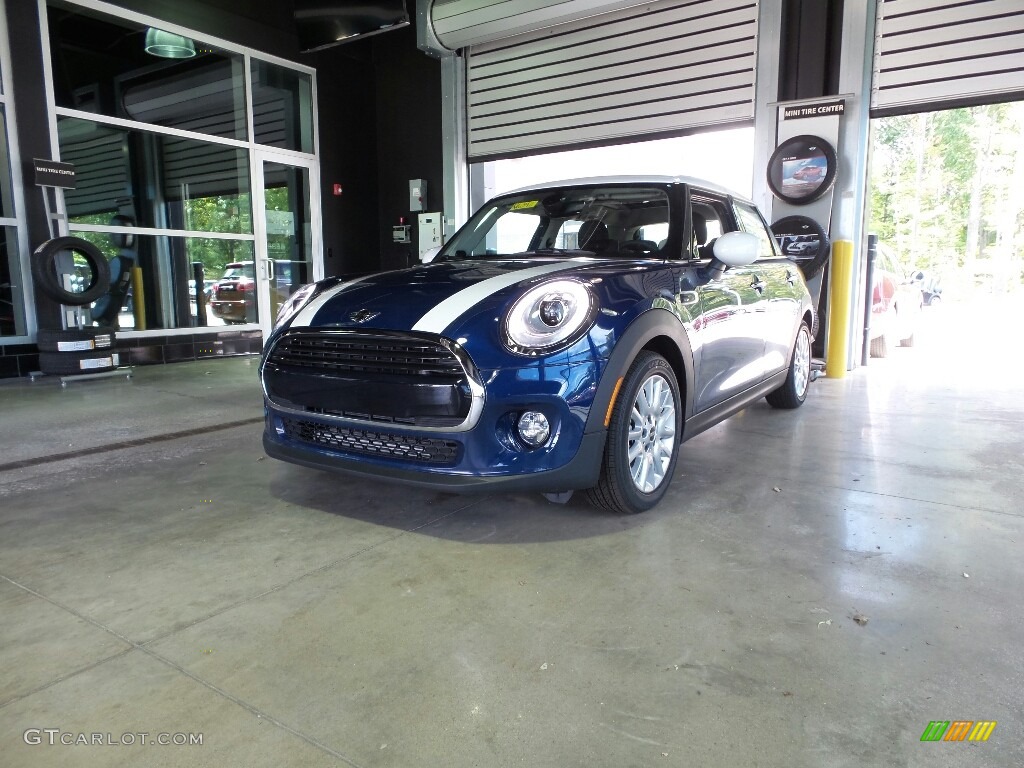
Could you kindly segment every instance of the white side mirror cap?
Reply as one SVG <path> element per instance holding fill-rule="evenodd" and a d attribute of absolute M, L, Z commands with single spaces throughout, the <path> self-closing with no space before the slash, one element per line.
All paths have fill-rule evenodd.
<path fill-rule="evenodd" d="M 429 249 L 422 253 L 421 258 L 421 262 L 425 264 L 432 262 L 435 257 L 437 256 L 441 249 L 441 246 L 436 246 Z"/>
<path fill-rule="evenodd" d="M 743 232 L 734 231 L 723 234 L 715 242 L 713 247 L 714 257 L 725 265 L 733 267 L 744 266 L 752 263 L 757 259 L 760 249 L 760 240 L 754 235 Z"/>

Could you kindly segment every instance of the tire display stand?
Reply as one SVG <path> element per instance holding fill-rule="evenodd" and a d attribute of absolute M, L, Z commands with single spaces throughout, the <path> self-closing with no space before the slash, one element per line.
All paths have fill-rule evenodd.
<path fill-rule="evenodd" d="M 48 375 L 59 375 L 62 388 L 73 382 L 123 376 L 131 380 L 133 371 L 131 366 L 122 367 L 116 347 L 116 332 L 113 327 L 97 326 L 82 327 L 82 308 L 108 293 L 110 286 L 110 272 L 107 260 L 93 244 L 83 239 L 70 236 L 54 236 L 54 221 L 64 218 L 51 212 L 48 184 L 38 184 L 42 190 L 51 238 L 36 248 L 32 255 L 31 267 L 34 280 L 40 291 L 62 306 L 62 314 L 70 325 L 69 314 L 74 316 L 74 326 L 66 329 L 37 329 L 40 370 L 29 373 L 30 382 Z M 65 254 L 74 253 L 88 264 L 91 274 L 90 282 L 80 291 L 71 290 L 70 274 L 61 262 L 67 263 Z"/>

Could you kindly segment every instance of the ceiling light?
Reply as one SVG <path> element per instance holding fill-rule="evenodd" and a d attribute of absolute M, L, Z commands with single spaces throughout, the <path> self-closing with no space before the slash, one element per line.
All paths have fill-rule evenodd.
<path fill-rule="evenodd" d="M 192 58 L 196 55 L 195 47 L 192 40 L 180 35 L 150 27 L 146 30 L 145 41 L 145 51 L 152 55 L 165 58 L 178 59 Z"/>

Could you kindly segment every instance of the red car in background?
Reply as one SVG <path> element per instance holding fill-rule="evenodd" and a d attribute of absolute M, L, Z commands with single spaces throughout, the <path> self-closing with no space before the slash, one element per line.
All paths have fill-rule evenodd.
<path fill-rule="evenodd" d="M 909 277 L 892 250 L 879 243 L 874 268 L 872 312 L 869 337 L 871 357 L 886 358 L 894 344 L 905 347 L 914 347 L 914 336 L 924 301 L 920 283 Z"/>

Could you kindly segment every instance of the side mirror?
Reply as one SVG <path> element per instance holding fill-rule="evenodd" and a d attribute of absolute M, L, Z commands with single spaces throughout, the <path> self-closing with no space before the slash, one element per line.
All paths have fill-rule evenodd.
<path fill-rule="evenodd" d="M 760 241 L 755 235 L 744 232 L 726 232 L 715 241 L 713 248 L 714 258 L 727 266 L 744 266 L 752 263 L 758 258 L 760 247 Z"/>
<path fill-rule="evenodd" d="M 748 233 L 735 231 L 726 233 L 719 237 L 714 243 L 713 250 L 714 256 L 708 269 L 708 279 L 718 279 L 728 267 L 746 266 L 752 263 L 757 259 L 760 249 L 760 241 L 756 236 Z"/>
<path fill-rule="evenodd" d="M 435 257 L 436 257 L 442 248 L 439 246 L 435 246 L 425 251 L 421 256 L 421 262 L 425 264 L 432 262 Z"/>

